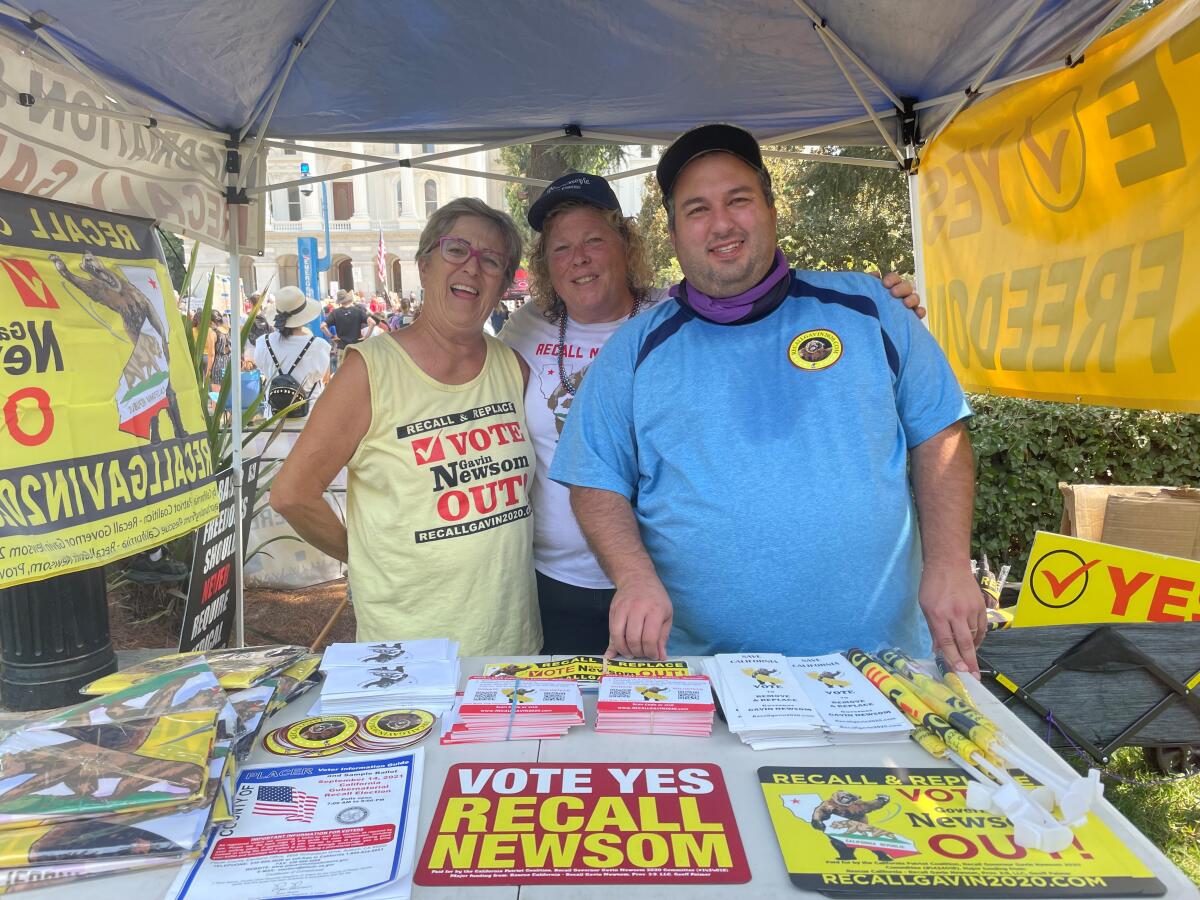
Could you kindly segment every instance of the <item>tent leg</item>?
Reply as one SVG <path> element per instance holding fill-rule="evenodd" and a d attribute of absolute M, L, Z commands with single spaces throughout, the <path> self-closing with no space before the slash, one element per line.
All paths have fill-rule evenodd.
<path fill-rule="evenodd" d="M 241 363 L 244 350 L 241 339 L 241 313 L 239 245 L 239 219 L 240 205 L 227 202 L 227 213 L 229 218 L 228 239 L 228 266 L 230 282 L 230 308 L 229 312 L 231 351 L 229 364 L 231 383 L 231 424 L 232 480 L 234 496 L 235 524 L 234 582 L 235 622 L 234 645 L 239 648 L 244 646 L 244 608 L 243 553 L 244 546 L 242 506 L 243 502 L 242 425 Z M 235 187 L 238 172 L 229 173 L 230 184 Z"/>
<path fill-rule="evenodd" d="M 923 248 L 922 223 L 920 212 L 919 179 L 919 173 L 916 169 L 908 173 L 908 181 L 909 201 L 913 247 L 914 273 L 916 289 L 923 299 L 927 309 L 931 299 L 926 295 L 926 285 Z M 924 320 L 928 328 L 928 315 Z"/>

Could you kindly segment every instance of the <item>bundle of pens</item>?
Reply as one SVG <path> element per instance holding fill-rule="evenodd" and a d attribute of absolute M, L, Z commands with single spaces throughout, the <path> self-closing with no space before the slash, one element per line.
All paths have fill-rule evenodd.
<path fill-rule="evenodd" d="M 1018 747 L 995 724 L 978 710 L 960 677 L 950 672 L 940 679 L 921 670 L 918 663 L 897 649 L 880 652 L 878 659 L 856 648 L 846 651 L 845 656 L 914 724 L 912 738 L 935 757 L 949 759 L 974 779 L 968 787 L 967 804 L 972 808 L 1004 814 L 1014 825 L 1014 842 L 1026 848 L 1055 853 L 1068 847 L 1073 839 L 1073 827 L 1083 824 L 1092 805 L 1103 795 L 1098 770 L 1090 770 L 1087 777 L 1060 774 Z M 1008 770 L 1017 769 L 1039 784 L 1028 787 Z"/>

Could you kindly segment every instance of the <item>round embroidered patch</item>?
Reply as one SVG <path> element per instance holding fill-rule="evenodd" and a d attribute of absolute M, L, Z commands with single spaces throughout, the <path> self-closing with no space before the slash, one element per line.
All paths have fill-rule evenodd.
<path fill-rule="evenodd" d="M 842 357 L 843 346 L 839 337 L 832 331 L 820 329 L 807 331 L 796 336 L 789 347 L 788 356 L 793 365 L 804 370 L 818 370 L 830 367 Z"/>

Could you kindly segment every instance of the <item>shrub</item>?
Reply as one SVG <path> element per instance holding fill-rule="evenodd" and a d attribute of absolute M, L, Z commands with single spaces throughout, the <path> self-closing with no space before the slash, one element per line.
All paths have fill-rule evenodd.
<path fill-rule="evenodd" d="M 987 553 L 994 569 L 1005 562 L 1014 566 L 1010 579 L 1019 580 L 1036 530 L 1058 531 L 1063 505 L 1057 482 L 1180 486 L 1200 484 L 1200 415 L 1058 403 L 988 395 L 972 395 L 970 400 L 976 414 L 969 425 L 977 463 L 973 554 Z"/>

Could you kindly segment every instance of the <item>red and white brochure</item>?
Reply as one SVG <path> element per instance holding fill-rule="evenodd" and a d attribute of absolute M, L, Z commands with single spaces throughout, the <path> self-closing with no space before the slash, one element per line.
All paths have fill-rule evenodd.
<path fill-rule="evenodd" d="M 466 688 L 451 714 L 441 740 L 443 744 L 554 738 L 562 737 L 570 727 L 584 723 L 584 713 L 579 689 L 574 681 L 533 681 L 475 676 L 468 680 Z"/>
<path fill-rule="evenodd" d="M 597 732 L 614 733 L 690 735 L 706 736 L 711 733 L 715 708 L 709 678 L 702 676 L 663 678 L 635 676 L 607 676 L 601 677 L 597 708 Z"/>

